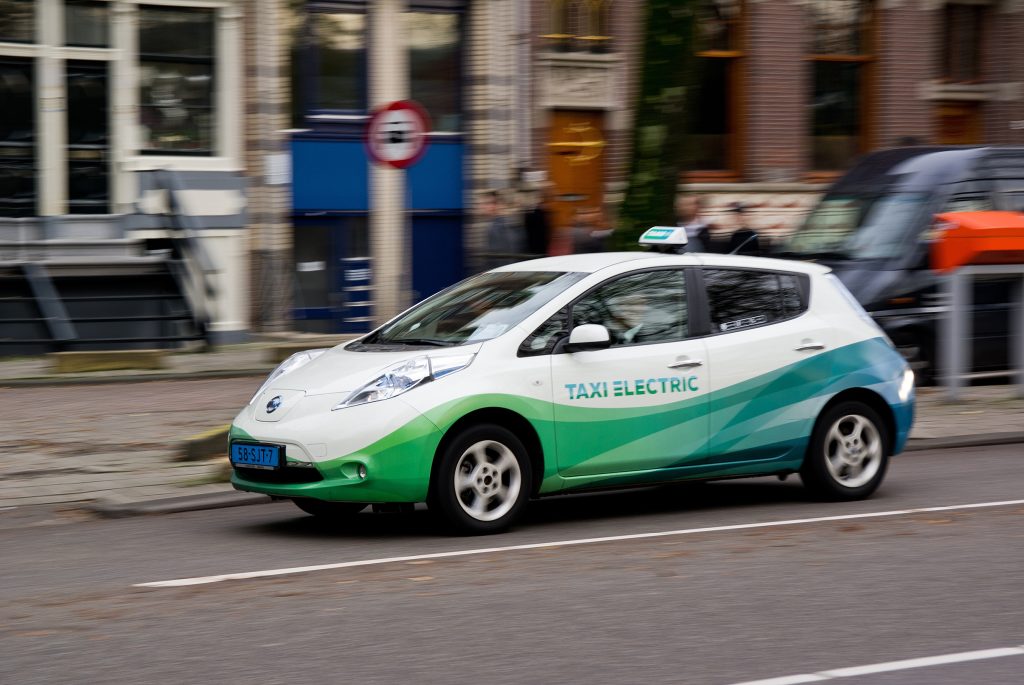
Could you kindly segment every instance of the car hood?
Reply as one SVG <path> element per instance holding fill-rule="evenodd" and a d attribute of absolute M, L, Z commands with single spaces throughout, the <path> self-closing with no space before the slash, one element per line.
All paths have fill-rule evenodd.
<path fill-rule="evenodd" d="M 276 379 L 266 390 L 289 390 L 302 392 L 307 396 L 353 392 L 378 377 L 383 370 L 400 362 L 427 355 L 433 359 L 449 356 L 461 356 L 478 352 L 483 343 L 450 348 L 434 348 L 412 347 L 398 351 L 350 351 L 341 346 L 330 349 L 309 363 Z"/>

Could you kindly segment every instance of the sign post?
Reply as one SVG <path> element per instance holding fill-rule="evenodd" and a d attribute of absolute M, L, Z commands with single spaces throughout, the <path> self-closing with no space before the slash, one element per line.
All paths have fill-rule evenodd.
<path fill-rule="evenodd" d="M 410 304 L 407 300 L 412 288 L 411 276 L 412 194 L 407 175 L 402 173 L 418 161 L 426 151 L 430 122 L 427 112 L 416 102 L 409 100 L 399 100 L 380 106 L 372 114 L 366 126 L 365 143 L 368 155 L 381 169 L 377 174 L 399 174 L 403 176 L 398 184 L 388 184 L 393 190 L 374 194 L 373 212 L 382 210 L 376 203 L 380 201 L 395 209 L 404 208 L 406 217 L 404 224 L 386 228 L 387 232 L 404 231 L 406 235 L 393 240 L 384 240 L 381 234 L 370 240 L 371 244 L 379 247 L 380 252 L 374 254 L 373 277 L 376 321 L 380 324 L 396 315 Z"/>

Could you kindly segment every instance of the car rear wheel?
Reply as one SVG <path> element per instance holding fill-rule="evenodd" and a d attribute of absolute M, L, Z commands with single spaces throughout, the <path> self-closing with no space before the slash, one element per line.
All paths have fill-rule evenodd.
<path fill-rule="evenodd" d="M 530 460 L 522 443 L 512 432 L 501 426 L 488 424 L 471 427 L 460 433 L 445 448 L 436 474 L 430 502 L 458 532 L 477 534 L 494 533 L 504 530 L 519 516 L 528 498 L 531 480 Z"/>
<path fill-rule="evenodd" d="M 303 511 L 314 516 L 326 519 L 340 519 L 353 516 L 363 510 L 367 505 L 363 503 L 339 502 L 334 502 L 305 498 L 297 498 L 292 500 L 295 505 Z"/>
<path fill-rule="evenodd" d="M 881 483 L 887 468 L 889 451 L 889 439 L 885 425 L 873 409 L 862 402 L 843 402 L 827 410 L 819 417 L 800 474 L 805 486 L 817 495 L 834 500 L 853 500 L 865 498 L 872 494 Z"/>

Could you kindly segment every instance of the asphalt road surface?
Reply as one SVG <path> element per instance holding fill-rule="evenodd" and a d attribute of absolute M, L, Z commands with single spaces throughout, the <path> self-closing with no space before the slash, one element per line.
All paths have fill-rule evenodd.
<path fill-rule="evenodd" d="M 556 498 L 533 503 L 526 521 L 511 533 L 484 538 L 449 537 L 437 528 L 428 513 L 362 514 L 345 527 L 322 524 L 287 503 L 103 522 L 16 509 L 0 512 L 0 681 L 7 683 L 509 683 L 530 682 L 726 684 L 775 678 L 778 684 L 828 681 L 846 684 L 1019 684 L 1024 676 L 1024 447 L 1012 446 L 910 453 L 895 459 L 883 488 L 869 501 L 833 505 L 808 500 L 796 480 L 762 479 Z M 225 575 L 271 571 L 275 574 L 243 579 L 218 579 Z M 143 585 L 174 580 L 195 584 L 168 587 Z"/>

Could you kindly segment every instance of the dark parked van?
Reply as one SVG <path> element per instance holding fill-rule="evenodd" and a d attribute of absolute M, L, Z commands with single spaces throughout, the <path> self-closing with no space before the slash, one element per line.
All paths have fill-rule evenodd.
<path fill-rule="evenodd" d="M 932 377 L 936 355 L 936 328 L 944 307 L 944 296 L 938 286 L 942 277 L 930 269 L 928 237 L 936 213 L 956 211 L 1024 210 L 1024 147 L 929 147 L 925 146 L 887 150 L 867 155 L 833 184 L 802 226 L 780 249 L 778 256 L 819 261 L 832 267 L 836 274 L 894 341 L 923 381 Z M 1010 279 L 979 276 L 974 285 L 973 350 L 972 372 L 996 374 L 1009 368 L 1008 354 Z"/>

